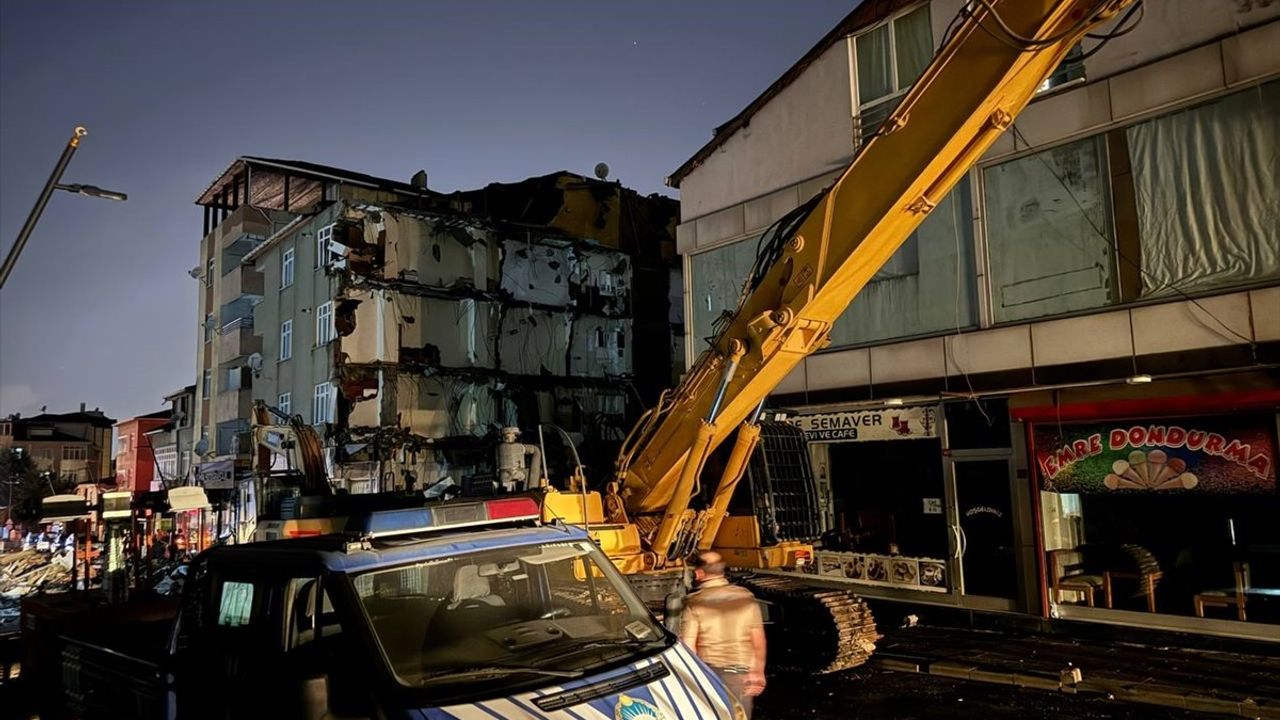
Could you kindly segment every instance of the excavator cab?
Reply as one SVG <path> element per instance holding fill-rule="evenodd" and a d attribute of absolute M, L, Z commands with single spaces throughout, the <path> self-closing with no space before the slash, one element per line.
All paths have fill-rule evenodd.
<path fill-rule="evenodd" d="M 783 420 L 760 420 L 760 440 L 751 456 L 742 482 L 738 484 L 729 503 L 728 512 L 713 541 L 713 549 L 721 554 L 729 565 L 742 568 L 799 568 L 809 563 L 813 556 L 813 544 L 822 534 L 817 488 L 804 435 L 800 429 Z"/>

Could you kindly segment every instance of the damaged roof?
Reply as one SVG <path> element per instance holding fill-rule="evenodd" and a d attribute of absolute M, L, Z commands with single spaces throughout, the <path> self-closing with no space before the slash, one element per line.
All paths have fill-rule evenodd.
<path fill-rule="evenodd" d="M 194 200 L 197 205 L 213 204 L 225 188 L 247 170 L 259 169 L 317 180 L 336 182 L 413 195 L 436 198 L 445 197 L 439 193 L 403 182 L 311 162 L 250 156 L 239 156 Z"/>
<path fill-rule="evenodd" d="M 715 128 L 712 138 L 690 158 L 666 178 L 666 185 L 677 189 L 684 178 L 703 163 L 707 158 L 738 130 L 749 125 L 753 116 L 783 90 L 789 86 L 815 61 L 834 44 L 844 38 L 866 29 L 879 22 L 900 9 L 917 2 L 917 0 L 866 0 L 857 5 L 850 13 L 764 91 L 729 121 Z"/>

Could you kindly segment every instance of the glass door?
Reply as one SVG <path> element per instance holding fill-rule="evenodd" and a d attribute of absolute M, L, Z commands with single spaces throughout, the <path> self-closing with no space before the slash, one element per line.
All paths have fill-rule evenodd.
<path fill-rule="evenodd" d="M 977 459 L 953 459 L 951 463 L 955 502 L 953 524 L 963 604 L 970 606 L 998 609 L 1013 609 L 1019 592 L 1014 504 L 1011 490 L 1013 477 L 1009 457 Z"/>

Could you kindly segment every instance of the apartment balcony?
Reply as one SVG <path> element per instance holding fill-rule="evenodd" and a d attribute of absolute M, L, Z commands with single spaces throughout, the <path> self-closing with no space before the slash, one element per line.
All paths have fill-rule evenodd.
<path fill-rule="evenodd" d="M 254 335 L 253 317 L 243 317 L 231 321 L 220 328 L 217 340 L 218 362 L 224 363 L 243 359 L 254 353 L 262 353 L 263 339 L 260 335 Z"/>
<path fill-rule="evenodd" d="M 240 418 L 250 418 L 253 404 L 252 391 L 247 385 L 238 389 L 229 389 L 220 391 L 216 398 L 216 413 L 215 418 L 217 422 L 222 422 Z"/>
<path fill-rule="evenodd" d="M 264 291 L 264 281 L 263 274 L 237 265 L 232 270 L 221 277 L 219 292 L 219 304 L 226 305 L 246 296 L 261 297 Z"/>

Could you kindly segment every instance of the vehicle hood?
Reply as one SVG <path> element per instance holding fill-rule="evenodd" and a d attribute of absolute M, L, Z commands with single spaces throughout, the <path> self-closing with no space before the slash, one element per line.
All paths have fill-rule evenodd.
<path fill-rule="evenodd" d="M 418 716 L 428 720 L 456 719 L 461 720 L 544 720 L 682 720 L 686 719 L 735 720 L 735 703 L 715 675 L 683 644 L 677 643 L 661 653 L 611 671 L 585 676 L 566 683 L 482 701 L 421 710 Z M 556 701 L 564 706 L 544 709 L 538 704 Z M 636 678 L 651 673 L 663 675 L 648 681 L 641 681 Z"/>

